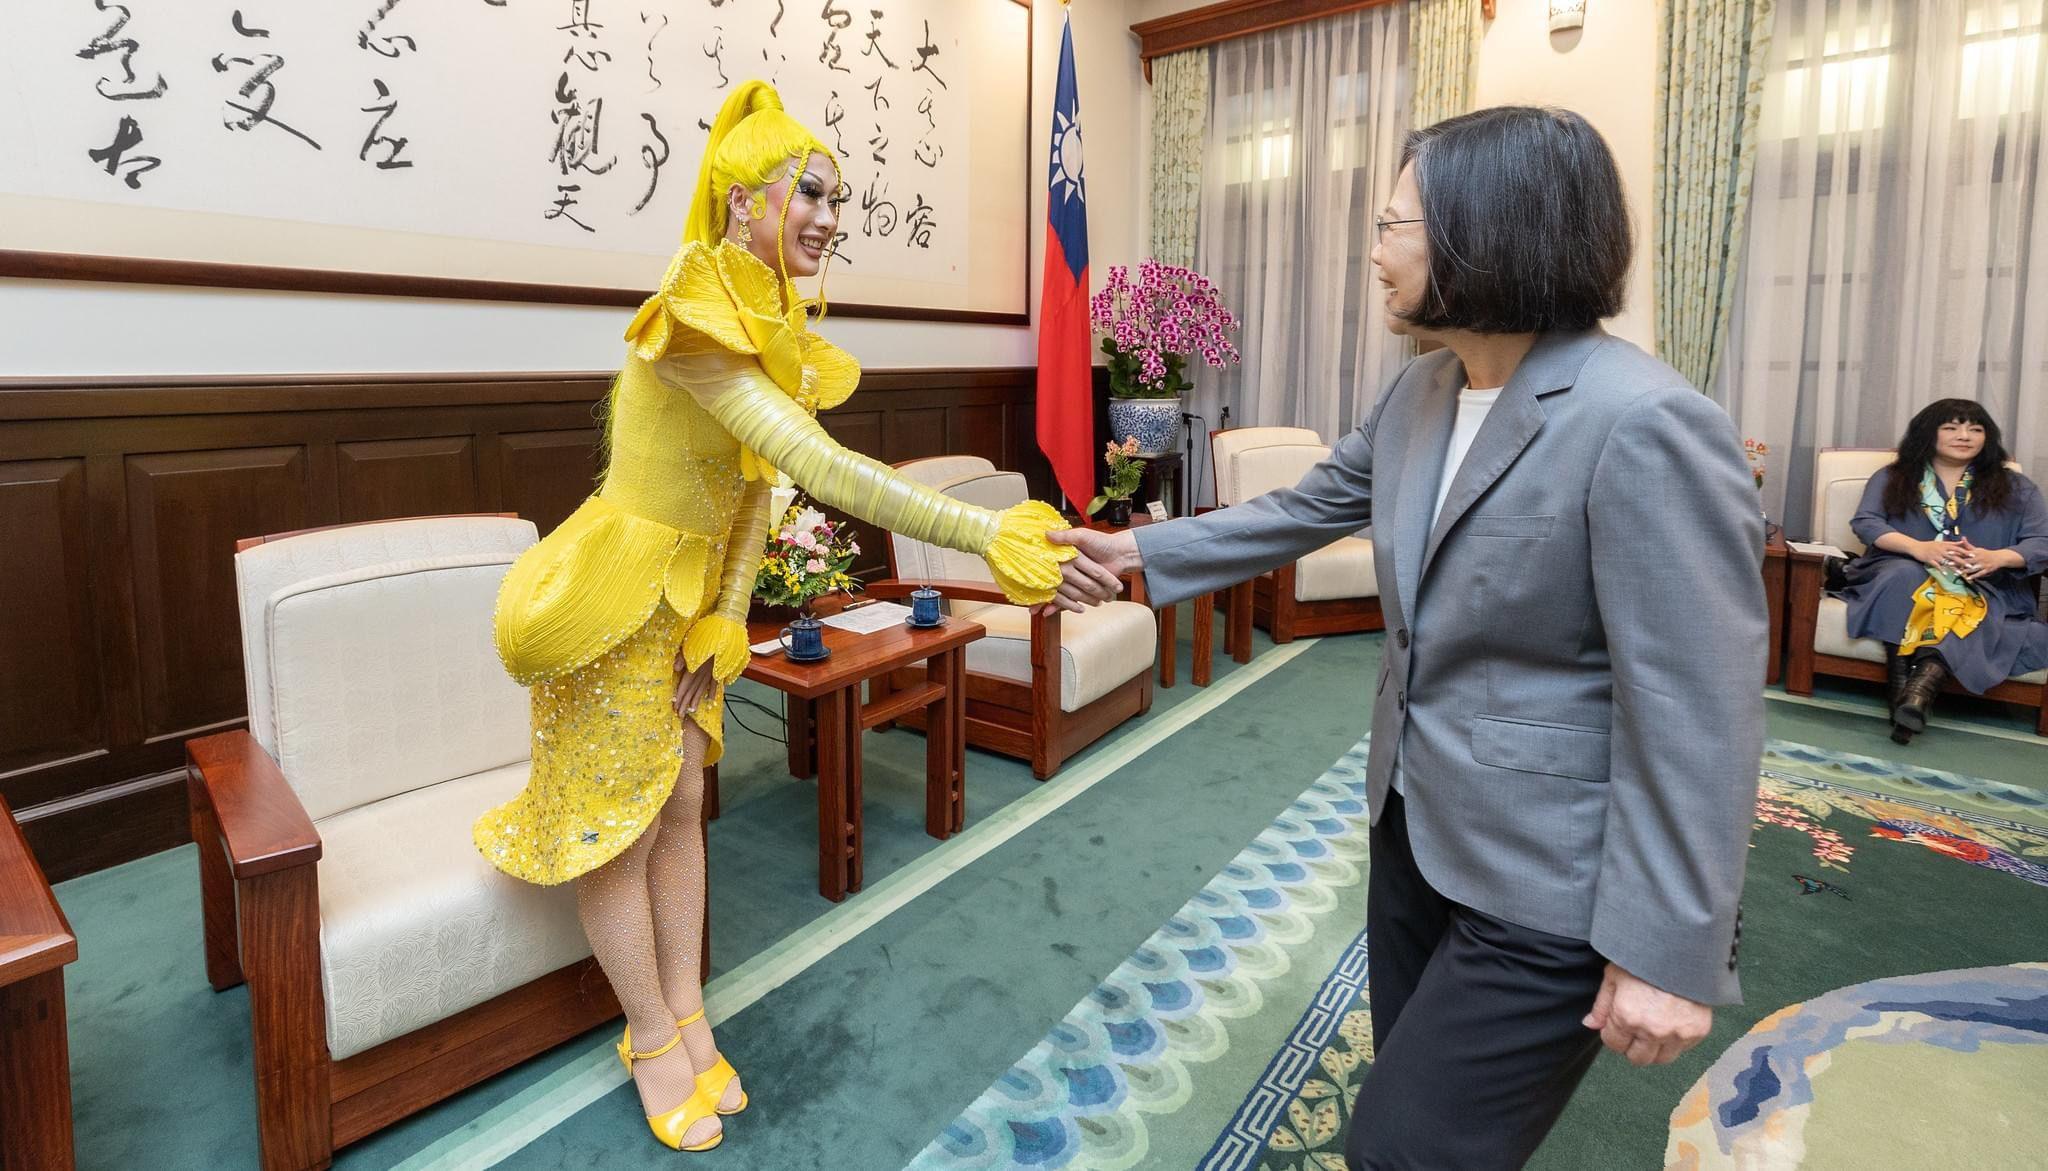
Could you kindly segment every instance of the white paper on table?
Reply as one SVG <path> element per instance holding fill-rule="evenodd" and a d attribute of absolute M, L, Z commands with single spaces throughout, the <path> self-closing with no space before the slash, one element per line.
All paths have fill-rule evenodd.
<path fill-rule="evenodd" d="M 779 638 L 759 643 L 750 645 L 750 651 L 754 654 L 771 654 L 783 649 Z"/>
<path fill-rule="evenodd" d="M 1787 548 L 1796 552 L 1813 555 L 1830 556 L 1848 559 L 1849 555 L 1844 551 L 1833 545 L 1824 543 L 1794 542 L 1787 542 Z"/>
<path fill-rule="evenodd" d="M 903 624 L 911 614 L 910 608 L 895 602 L 877 601 L 822 619 L 823 624 L 858 634 L 871 633 Z"/>

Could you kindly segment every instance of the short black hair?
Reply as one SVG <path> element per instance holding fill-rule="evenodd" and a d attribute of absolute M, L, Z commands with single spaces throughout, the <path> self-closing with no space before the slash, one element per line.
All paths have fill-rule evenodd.
<path fill-rule="evenodd" d="M 1632 230 L 1618 172 L 1607 143 L 1583 117 L 1567 110 L 1504 105 L 1455 116 L 1407 135 L 1401 165 L 1413 165 L 1430 252 L 1430 284 L 1418 306 L 1404 317 L 1420 327 L 1494 333 L 1584 331 L 1621 311 L 1633 249 Z"/>

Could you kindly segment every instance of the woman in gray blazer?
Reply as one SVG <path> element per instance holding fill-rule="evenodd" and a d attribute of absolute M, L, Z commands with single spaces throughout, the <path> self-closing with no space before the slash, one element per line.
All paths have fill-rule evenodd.
<path fill-rule="evenodd" d="M 1637 1064 L 1668 1062 L 1707 1035 L 1712 1005 L 1737 1001 L 1738 908 L 1761 749 L 1765 607 L 1759 570 L 1764 533 L 1742 450 L 1728 417 L 1666 364 L 1598 328 L 1620 308 L 1633 245 L 1620 181 L 1606 143 L 1578 114 L 1506 106 L 1461 116 L 1411 134 L 1373 254 L 1397 331 L 1443 347 L 1410 363 L 1355 430 L 1297 485 L 1218 512 L 1114 534 L 1077 529 L 1056 535 L 1086 555 L 1071 565 L 1059 604 L 1073 609 L 1114 595 L 1115 574 L 1142 568 L 1155 606 L 1242 581 L 1370 525 L 1388 634 L 1372 697 L 1369 969 L 1376 1059 L 1360 1090 L 1346 1144 L 1352 1167 L 1503 1167 L 1527 1161 L 1603 1044 Z"/>

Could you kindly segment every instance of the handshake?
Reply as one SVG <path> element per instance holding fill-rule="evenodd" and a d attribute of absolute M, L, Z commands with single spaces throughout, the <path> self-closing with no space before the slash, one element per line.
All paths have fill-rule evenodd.
<path fill-rule="evenodd" d="M 1038 613 L 1051 614 L 1063 609 L 1076 613 L 1116 598 L 1123 590 L 1121 575 L 1140 570 L 1143 563 L 1133 531 L 1106 532 L 1077 527 L 1049 532 L 1047 536 L 1051 542 L 1076 548 L 1078 555 L 1062 566 L 1063 579 L 1054 599 L 1036 608 Z"/>

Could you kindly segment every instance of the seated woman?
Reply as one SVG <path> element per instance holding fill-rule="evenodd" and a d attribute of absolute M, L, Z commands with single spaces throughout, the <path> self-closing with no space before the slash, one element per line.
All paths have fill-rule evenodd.
<path fill-rule="evenodd" d="M 1886 643 L 1893 740 L 1903 745 L 1924 728 L 1934 700 L 1947 678 L 1973 694 L 1982 694 L 2010 677 L 2048 666 L 2048 625 L 2037 618 L 2038 597 L 2029 578 L 2048 569 L 2048 508 L 2037 485 L 2008 467 L 1999 427 L 1978 402 L 1944 398 L 1915 415 L 1899 443 L 1897 460 L 1870 480 L 1851 526 L 1869 550 L 1845 569 L 1849 635 Z"/>

